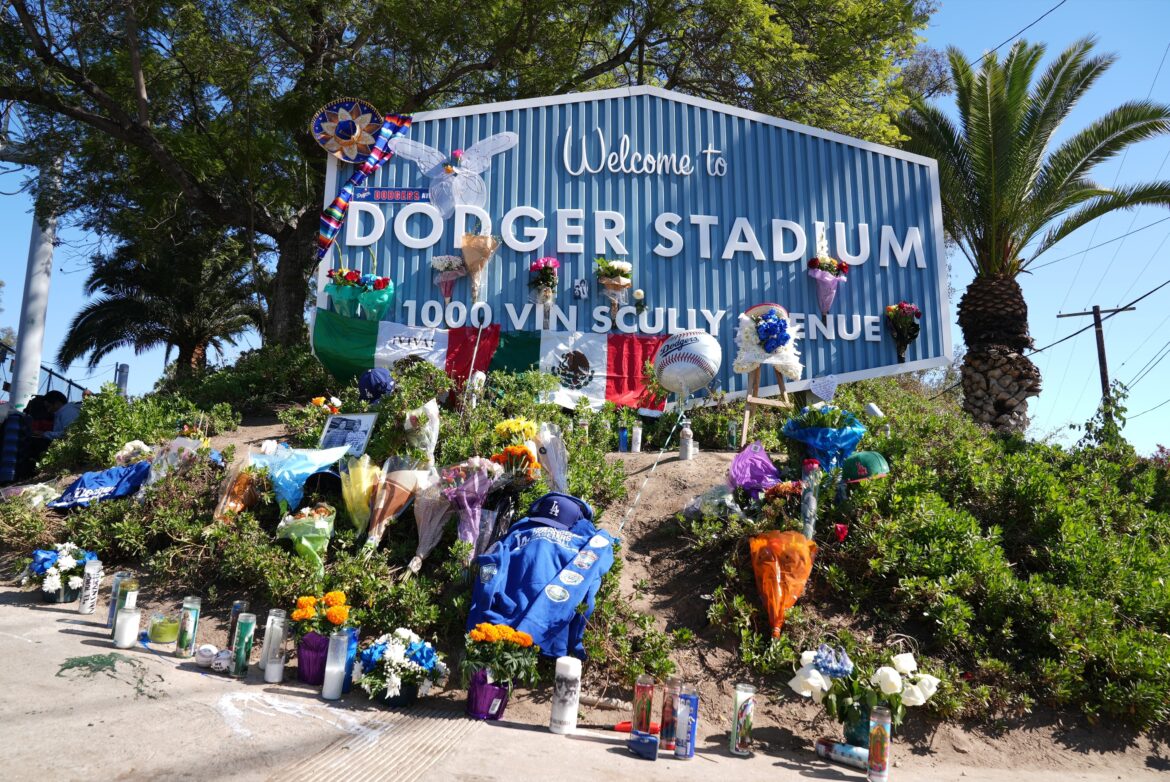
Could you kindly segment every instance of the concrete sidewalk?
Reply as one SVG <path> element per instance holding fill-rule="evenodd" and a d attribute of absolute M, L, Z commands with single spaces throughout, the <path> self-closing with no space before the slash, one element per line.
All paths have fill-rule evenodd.
<path fill-rule="evenodd" d="M 104 606 L 93 616 L 81 616 L 71 607 L 41 604 L 37 593 L 0 587 L 0 744 L 4 751 L 3 779 L 104 780 L 300 780 L 514 782 L 597 780 L 729 780 L 792 782 L 799 779 L 864 780 L 863 772 L 819 762 L 809 750 L 736 758 L 725 751 L 726 726 L 700 725 L 701 748 L 695 760 L 681 762 L 664 754 L 655 763 L 634 757 L 624 747 L 624 735 L 587 729 L 570 738 L 550 734 L 543 725 L 475 722 L 464 717 L 452 700 L 427 699 L 407 711 L 375 707 L 358 691 L 331 705 L 319 700 L 316 690 L 287 675 L 283 685 L 266 685 L 255 667 L 245 681 L 209 673 L 170 655 L 170 648 L 115 650 L 103 626 Z M 972 765 L 948 767 L 895 746 L 895 782 L 1000 782 L 1120 779 L 1116 771 L 1025 771 L 994 767 L 996 758 L 972 756 Z M 1153 779 L 1159 776 L 1126 770 L 1126 779 Z"/>

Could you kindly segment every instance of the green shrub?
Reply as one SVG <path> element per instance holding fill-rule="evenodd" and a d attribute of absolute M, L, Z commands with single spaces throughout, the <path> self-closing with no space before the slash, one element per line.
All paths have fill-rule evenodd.
<path fill-rule="evenodd" d="M 115 455 L 125 443 L 136 439 L 154 445 L 178 436 L 185 425 L 196 428 L 208 436 L 235 429 L 239 423 L 239 416 L 227 402 L 216 402 L 203 410 L 183 397 L 161 394 L 153 394 L 131 399 L 124 398 L 113 384 L 107 384 L 96 394 L 82 401 L 80 416 L 66 431 L 66 436 L 52 444 L 41 465 L 46 471 L 57 472 L 78 469 L 102 469 L 113 465 Z"/>
<path fill-rule="evenodd" d="M 238 410 L 251 415 L 272 414 L 283 405 L 302 403 L 313 397 L 338 393 L 344 385 L 332 378 L 312 353 L 308 343 L 288 347 L 269 345 L 242 353 L 233 364 L 215 369 L 186 380 L 169 377 L 162 379 L 155 389 L 161 393 L 182 395 L 199 405 L 209 406 L 229 399 Z"/>
<path fill-rule="evenodd" d="M 0 550 L 24 554 L 30 553 L 33 549 L 46 547 L 55 542 L 60 534 L 60 523 L 54 515 L 42 506 L 34 507 L 25 499 L 18 497 L 0 500 Z"/>

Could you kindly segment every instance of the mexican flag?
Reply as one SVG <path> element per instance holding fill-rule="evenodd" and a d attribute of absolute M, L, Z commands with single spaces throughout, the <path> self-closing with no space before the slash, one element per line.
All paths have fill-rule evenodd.
<path fill-rule="evenodd" d="M 595 409 L 607 401 L 623 406 L 662 408 L 662 400 L 653 405 L 645 395 L 644 363 L 651 361 L 667 335 L 539 331 L 502 332 L 499 323 L 481 328 L 463 327 L 448 329 L 413 327 L 386 321 L 376 322 L 344 317 L 327 310 L 317 309 L 313 337 L 314 352 L 325 367 L 340 380 L 348 380 L 373 366 L 388 367 L 409 356 L 416 356 L 440 368 L 460 384 L 474 371 L 522 371 L 539 368 L 556 376 L 560 382 L 552 401 L 571 408 L 584 396 Z"/>

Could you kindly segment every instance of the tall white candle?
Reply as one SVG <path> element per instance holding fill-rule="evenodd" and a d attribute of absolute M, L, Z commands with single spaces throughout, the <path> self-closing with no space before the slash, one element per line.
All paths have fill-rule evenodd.
<path fill-rule="evenodd" d="M 575 733 L 577 725 L 581 678 L 581 661 L 574 657 L 564 656 L 558 658 L 556 662 L 555 680 L 549 729 L 554 733 L 565 735 Z"/>
<path fill-rule="evenodd" d="M 338 700 L 342 694 L 349 640 L 349 631 L 338 631 L 330 635 L 329 645 L 321 696 L 324 700 Z"/>
<path fill-rule="evenodd" d="M 122 608 L 117 614 L 115 626 L 114 643 L 117 648 L 127 649 L 134 646 L 140 631 L 141 613 L 138 608 Z"/>

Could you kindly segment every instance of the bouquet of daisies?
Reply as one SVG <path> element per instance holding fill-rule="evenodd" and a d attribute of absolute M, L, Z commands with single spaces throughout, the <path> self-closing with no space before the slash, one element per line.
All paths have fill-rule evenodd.
<path fill-rule="evenodd" d="M 443 684 L 447 676 L 448 668 L 432 645 L 407 628 L 399 627 L 394 632 L 382 636 L 361 651 L 358 658 L 360 669 L 355 672 L 355 679 L 372 699 L 387 699 L 399 697 L 404 685 L 417 687 L 419 696 L 426 696 L 435 683 Z"/>
<path fill-rule="evenodd" d="M 434 281 L 439 286 L 445 305 L 451 302 L 455 283 L 458 279 L 467 275 L 467 269 L 463 257 L 452 255 L 436 255 L 431 258 L 431 267 L 434 272 Z"/>
<path fill-rule="evenodd" d="M 20 581 L 22 587 L 32 583 L 38 584 L 45 593 L 56 593 L 64 589 L 71 591 L 79 590 L 82 585 L 82 575 L 86 562 L 97 558 L 93 552 L 85 550 L 70 542 L 57 544 L 51 549 L 35 549 L 30 560 L 27 564 Z"/>

